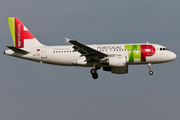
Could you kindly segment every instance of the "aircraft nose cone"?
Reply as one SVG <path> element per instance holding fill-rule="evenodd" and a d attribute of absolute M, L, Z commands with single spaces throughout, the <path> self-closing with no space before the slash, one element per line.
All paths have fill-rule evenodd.
<path fill-rule="evenodd" d="M 172 52 L 171 54 L 171 58 L 172 60 L 176 59 L 177 55 L 176 54 Z"/>
<path fill-rule="evenodd" d="M 172 57 L 173 55 L 173 60 L 176 59 L 177 56 L 174 52 L 173 54 Z"/>

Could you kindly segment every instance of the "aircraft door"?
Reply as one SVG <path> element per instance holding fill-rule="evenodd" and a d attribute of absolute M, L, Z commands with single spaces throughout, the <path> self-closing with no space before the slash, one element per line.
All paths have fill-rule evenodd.
<path fill-rule="evenodd" d="M 42 48 L 41 51 L 41 58 L 47 58 L 47 48 Z"/>

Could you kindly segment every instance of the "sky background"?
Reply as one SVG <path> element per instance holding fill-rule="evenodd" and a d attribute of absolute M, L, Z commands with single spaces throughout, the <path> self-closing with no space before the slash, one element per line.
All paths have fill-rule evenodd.
<path fill-rule="evenodd" d="M 180 52 L 180 1 L 178 0 L 96 0 L 6 0 L 0 0 L 0 92 L 0 120 L 121 120 L 179 120 L 180 116 L 180 86 L 179 71 L 180 65 L 179 60 Z M 147 42 L 160 44 L 165 46 L 177 54 L 177 59 L 171 62 L 151 66 L 154 73 L 153 77 L 148 74 L 149 70 L 147 65 L 129 66 L 129 73 L 124 75 L 118 75 L 99 70 L 99 76 L 98 80 L 93 80 L 89 72 L 91 68 L 69 67 L 57 66 L 28 61 L 4 55 L 3 53 L 7 45 L 13 45 L 12 39 L 7 21 L 7 17 L 15 17 L 19 18 L 40 42 L 46 45 L 71 45 L 66 43 L 64 37 L 75 39 L 84 44 L 101 44 L 139 43 L 143 43 Z"/>

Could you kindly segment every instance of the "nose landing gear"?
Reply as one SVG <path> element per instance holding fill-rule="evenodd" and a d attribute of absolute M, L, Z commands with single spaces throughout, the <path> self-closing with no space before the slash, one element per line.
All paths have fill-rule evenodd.
<path fill-rule="evenodd" d="M 149 69 L 149 75 L 153 75 L 153 71 L 150 69 L 152 69 L 151 65 L 153 64 L 149 63 L 148 65 Z"/>
<path fill-rule="evenodd" d="M 149 74 L 152 75 L 153 75 L 153 71 L 149 71 Z"/>

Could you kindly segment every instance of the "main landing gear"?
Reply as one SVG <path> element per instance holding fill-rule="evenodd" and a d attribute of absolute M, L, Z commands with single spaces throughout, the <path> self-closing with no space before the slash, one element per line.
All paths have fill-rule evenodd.
<path fill-rule="evenodd" d="M 153 64 L 149 63 L 148 65 L 149 69 L 149 75 L 153 75 L 153 71 L 150 69 L 152 69 L 151 65 Z"/>
<path fill-rule="evenodd" d="M 97 70 L 101 68 L 98 67 L 95 67 L 91 69 L 90 72 L 92 75 L 93 79 L 97 79 L 98 77 Z"/>

